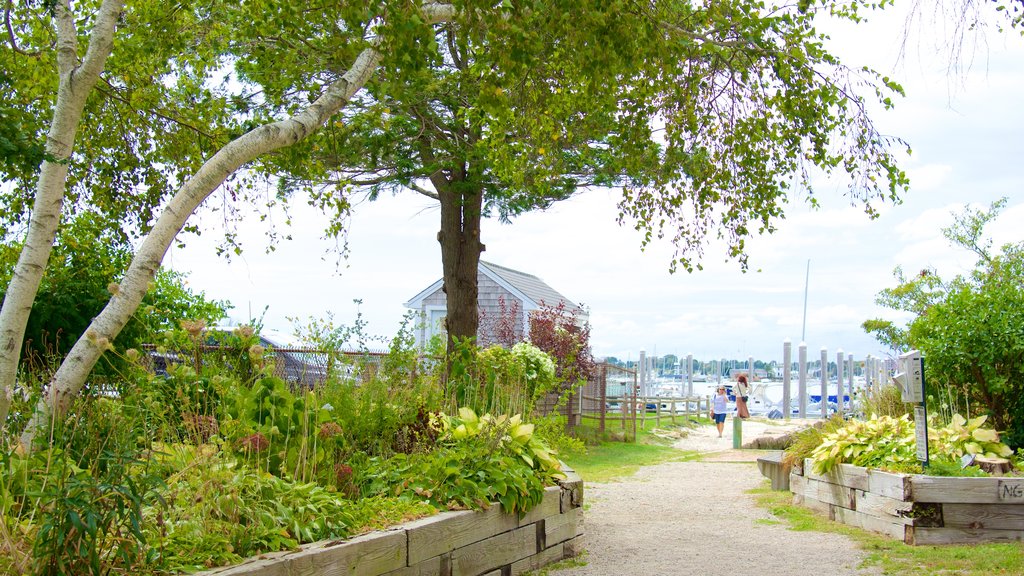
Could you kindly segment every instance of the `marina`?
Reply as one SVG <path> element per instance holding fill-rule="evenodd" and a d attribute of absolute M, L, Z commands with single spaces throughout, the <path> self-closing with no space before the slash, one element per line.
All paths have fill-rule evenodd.
<path fill-rule="evenodd" d="M 648 394 L 629 394 L 630 381 L 608 381 L 606 396 L 606 409 L 610 412 L 620 412 L 623 405 L 631 402 L 647 411 L 700 413 L 701 407 L 708 406 L 720 382 L 726 387 L 728 414 L 735 415 L 736 407 L 732 381 L 713 376 L 709 379 L 703 375 L 692 382 L 692 394 L 687 394 L 690 384 L 673 378 L 654 378 L 647 387 Z M 804 413 L 801 414 L 799 396 L 791 397 L 787 408 L 784 398 L 784 381 L 765 378 L 752 383 L 747 405 L 750 415 L 775 419 L 822 416 L 820 380 L 807 382 Z M 852 381 L 852 387 L 844 382 L 841 405 L 839 401 L 839 385 L 834 379 L 827 383 L 826 415 L 830 416 L 842 410 L 847 415 L 855 411 L 856 401 L 866 393 L 867 384 L 864 378 L 857 376 Z"/>

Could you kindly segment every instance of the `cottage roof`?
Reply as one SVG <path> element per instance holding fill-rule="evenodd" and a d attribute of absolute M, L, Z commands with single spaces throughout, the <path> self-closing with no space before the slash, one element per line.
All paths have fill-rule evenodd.
<path fill-rule="evenodd" d="M 580 306 L 560 293 L 536 276 L 492 263 L 481 260 L 478 267 L 478 273 L 486 275 L 496 282 L 524 300 L 524 309 L 529 310 L 539 308 L 543 305 L 554 307 L 563 301 L 567 311 L 578 310 L 583 311 Z M 442 288 L 443 279 L 439 279 L 405 303 L 405 307 L 416 308 L 424 299 Z"/>
<path fill-rule="evenodd" d="M 557 306 L 560 302 L 564 302 L 567 310 L 571 311 L 579 306 L 534 275 L 529 274 L 492 263 L 481 260 L 479 264 L 525 295 L 537 305 Z"/>

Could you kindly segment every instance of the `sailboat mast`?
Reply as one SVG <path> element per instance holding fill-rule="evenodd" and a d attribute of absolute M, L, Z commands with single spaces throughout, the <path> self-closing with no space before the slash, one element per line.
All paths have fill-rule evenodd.
<path fill-rule="evenodd" d="M 806 343 L 806 328 L 807 306 L 808 293 L 809 277 L 809 273 L 810 259 L 808 259 L 806 268 L 805 283 L 804 305 L 803 316 L 803 320 L 801 341 Z"/>

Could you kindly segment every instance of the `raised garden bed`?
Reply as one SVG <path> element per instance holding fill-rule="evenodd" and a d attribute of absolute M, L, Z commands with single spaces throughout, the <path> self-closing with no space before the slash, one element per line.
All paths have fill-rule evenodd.
<path fill-rule="evenodd" d="M 320 542 L 304 546 L 300 550 L 262 555 L 237 565 L 201 572 L 201 576 L 309 576 L 325 574 L 344 574 L 352 576 L 512 576 L 535 570 L 554 562 L 577 555 L 581 549 L 583 482 L 575 472 L 566 469 L 567 480 L 547 489 L 542 502 L 522 517 L 503 513 L 497 503 L 485 511 L 463 511 L 447 512 L 347 540 Z"/>
<path fill-rule="evenodd" d="M 911 545 L 1019 541 L 1024 540 L 1024 477 L 943 477 L 892 473 L 845 464 L 824 475 L 813 474 L 810 460 L 805 460 L 804 466 L 793 468 L 790 475 L 790 490 L 794 496 L 794 502 L 821 512 L 836 521 L 887 535 Z"/>

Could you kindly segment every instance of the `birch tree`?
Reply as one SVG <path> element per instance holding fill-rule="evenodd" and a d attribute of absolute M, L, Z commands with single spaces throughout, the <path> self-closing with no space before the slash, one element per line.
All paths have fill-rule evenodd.
<path fill-rule="evenodd" d="M 282 119 L 259 125 L 221 147 L 177 190 L 166 204 L 136 254 L 122 281 L 111 286 L 112 298 L 65 358 L 50 382 L 48 392 L 22 435 L 22 443 L 30 446 L 37 431 L 52 417 L 62 414 L 81 389 L 91 369 L 138 307 L 168 248 L 202 202 L 245 164 L 264 154 L 292 145 L 316 131 L 360 89 L 374 72 L 382 57 L 376 46 L 378 41 L 360 34 L 354 44 L 362 46 L 346 71 L 322 87 L 321 94 L 310 103 Z M 19 264 L 5 298 L 2 314 L 11 314 L 10 320 L 0 315 L 0 332 L 5 338 L 4 354 L 9 353 L 1 373 L 3 393 L 0 397 L 0 422 L 5 421 L 13 389 L 24 326 L 61 214 L 61 201 L 67 176 L 67 158 L 71 156 L 74 132 L 81 114 L 81 109 L 103 66 L 87 53 L 84 61 L 93 64 L 88 70 L 94 76 L 87 88 L 79 83 L 75 22 L 69 1 L 56 6 L 54 13 L 59 39 L 62 81 L 66 74 L 81 100 L 70 118 L 64 113 L 54 115 L 55 149 L 47 148 L 47 161 L 41 168 L 32 218 L 23 253 L 28 252 L 35 258 L 25 265 Z M 104 56 L 109 55 L 114 41 L 114 24 L 122 7 L 120 2 L 106 1 L 96 17 L 89 44 L 100 46 Z M 405 7 L 406 16 L 425 26 L 454 17 L 455 7 L 445 4 L 426 3 L 421 6 Z M 270 2 L 260 7 L 269 15 L 296 9 L 290 2 Z M 45 219 L 39 208 L 48 201 L 52 209 Z M 19 283 L 31 278 L 26 269 L 35 275 L 34 285 Z M 65 111 L 59 95 L 55 110 Z M 35 224 L 38 219 L 51 228 L 43 229 Z"/>
<path fill-rule="evenodd" d="M 70 159 L 86 100 L 99 79 L 100 74 L 112 49 L 115 26 L 123 6 L 121 0 L 105 0 L 97 12 L 85 56 L 80 61 L 75 19 L 68 0 L 54 4 L 53 13 L 57 32 L 56 59 L 59 80 L 53 117 L 47 137 L 35 192 L 32 214 L 23 248 L 0 310 L 0 428 L 5 424 L 12 397 L 25 328 L 59 226 Z"/>

